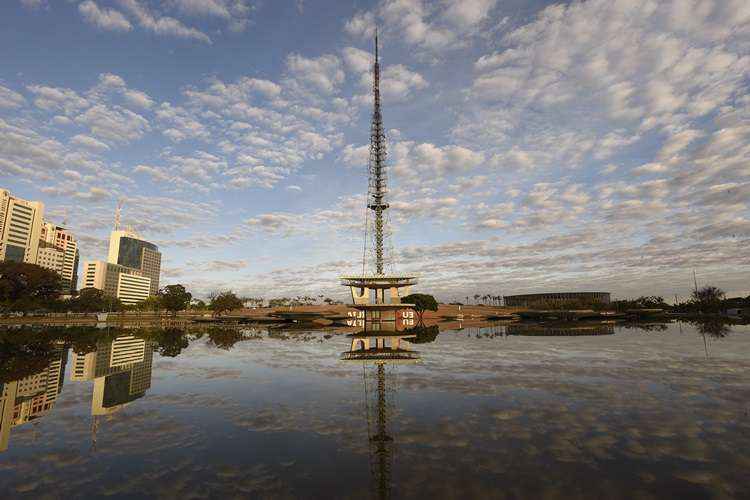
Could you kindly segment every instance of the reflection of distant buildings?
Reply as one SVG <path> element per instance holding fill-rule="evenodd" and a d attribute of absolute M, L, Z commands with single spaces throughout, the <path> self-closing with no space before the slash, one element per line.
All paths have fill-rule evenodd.
<path fill-rule="evenodd" d="M 54 358 L 45 369 L 35 374 L 16 381 L 0 384 L 0 451 L 4 451 L 8 448 L 11 428 L 39 418 L 50 411 L 62 389 L 68 352 L 67 348 L 60 348 L 54 351 Z"/>
<path fill-rule="evenodd" d="M 610 323 L 582 324 L 559 326 L 540 324 L 521 324 L 510 324 L 505 326 L 507 335 L 530 336 L 578 336 L 601 335 L 610 335 L 615 333 L 614 325 Z"/>
<path fill-rule="evenodd" d="M 84 354 L 73 353 L 71 380 L 78 381 L 93 381 L 92 415 L 107 415 L 117 411 L 129 403 L 143 396 L 151 386 L 153 347 L 153 342 L 131 336 L 121 336 L 110 342 L 99 342 L 95 352 Z"/>

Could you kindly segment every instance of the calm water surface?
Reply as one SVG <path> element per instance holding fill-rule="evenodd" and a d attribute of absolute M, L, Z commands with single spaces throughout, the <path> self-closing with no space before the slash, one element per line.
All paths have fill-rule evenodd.
<path fill-rule="evenodd" d="M 0 468 L 1 498 L 381 498 L 750 498 L 750 327 L 735 326 L 721 336 L 702 335 L 692 325 L 657 325 L 651 330 L 616 328 L 585 335 L 502 326 L 426 333 L 401 346 L 385 365 L 376 363 L 360 350 L 366 340 L 328 332 L 270 332 L 264 329 L 167 335 L 135 334 L 131 331 L 105 332 L 99 340 L 55 343 L 50 357 L 31 373 L 15 381 L 8 379 L 21 358 L 5 357 Z M 31 348 L 14 346 L 26 356 Z"/>

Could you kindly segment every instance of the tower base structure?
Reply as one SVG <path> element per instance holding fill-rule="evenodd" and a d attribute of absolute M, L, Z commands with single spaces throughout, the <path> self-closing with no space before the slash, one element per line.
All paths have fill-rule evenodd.
<path fill-rule="evenodd" d="M 414 312 L 414 304 L 402 303 L 400 298 L 409 294 L 410 287 L 416 284 L 416 275 L 358 275 L 340 276 L 341 284 L 350 288 L 353 303 L 351 307 L 358 311 L 354 317 L 366 323 L 377 322 L 391 322 L 405 326 L 413 326 Z"/>

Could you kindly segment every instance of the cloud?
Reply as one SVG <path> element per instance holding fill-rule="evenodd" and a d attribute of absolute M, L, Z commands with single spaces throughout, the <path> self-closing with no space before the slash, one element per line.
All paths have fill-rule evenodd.
<path fill-rule="evenodd" d="M 345 165 L 351 167 L 367 167 L 369 159 L 369 145 L 356 146 L 348 143 L 343 149 L 340 158 Z"/>
<path fill-rule="evenodd" d="M 18 108 L 26 104 L 25 98 L 20 94 L 4 86 L 0 85 L 0 108 L 12 108 L 10 109 Z"/>
<path fill-rule="evenodd" d="M 174 142 L 179 142 L 188 139 L 199 139 L 206 140 L 210 138 L 210 131 L 194 114 L 182 107 L 174 106 L 169 103 L 162 103 L 156 111 L 156 116 L 160 123 L 165 124 L 168 128 L 163 129 L 162 133 Z"/>
<path fill-rule="evenodd" d="M 448 175 L 469 171 L 483 164 L 485 159 L 482 153 L 473 151 L 462 146 L 452 145 L 440 147 L 430 143 L 417 143 L 405 141 L 395 143 L 392 149 L 393 170 L 397 176 L 407 178 L 427 178 L 431 180 L 439 180 Z"/>
<path fill-rule="evenodd" d="M 288 235 L 297 230 L 298 225 L 301 219 L 293 214 L 287 213 L 267 213 L 248 219 L 246 222 L 249 226 L 258 228 L 269 233 Z"/>
<path fill-rule="evenodd" d="M 414 91 L 425 89 L 428 85 L 428 83 L 421 74 L 411 70 L 402 64 L 385 66 L 381 73 L 381 86 L 380 84 L 381 95 L 389 102 L 397 102 L 404 101 L 411 98 Z M 362 105 L 372 105 L 372 96 L 371 91 L 373 83 L 373 75 L 368 71 L 360 75 L 360 88 L 365 92 L 354 98 Z"/>
<path fill-rule="evenodd" d="M 381 0 L 374 10 L 357 13 L 345 23 L 344 31 L 352 36 L 370 39 L 374 36 L 375 24 L 380 24 L 386 33 L 404 43 L 430 52 L 434 54 L 443 49 L 455 49 L 468 45 L 482 23 L 489 20 L 490 11 L 496 5 L 496 0 L 448 0 L 432 3 L 419 0 Z"/>
<path fill-rule="evenodd" d="M 342 51 L 343 59 L 350 71 L 358 75 L 369 72 L 372 68 L 374 61 L 374 56 L 369 52 L 353 47 L 345 47 Z"/>
<path fill-rule="evenodd" d="M 71 138 L 71 143 L 97 152 L 101 152 L 110 149 L 108 145 L 98 140 L 86 135 L 79 134 Z"/>
<path fill-rule="evenodd" d="M 229 29 L 236 32 L 243 31 L 249 24 L 249 15 L 252 9 L 247 1 L 243 0 L 172 0 L 171 3 L 177 10 L 183 14 L 199 17 L 213 17 L 222 19 L 228 22 Z"/>
<path fill-rule="evenodd" d="M 85 21 L 103 30 L 112 31 L 127 32 L 132 30 L 132 25 L 121 12 L 111 8 L 100 8 L 93 0 L 86 0 L 78 5 L 79 12 Z"/>
<path fill-rule="evenodd" d="M 447 9 L 444 12 L 443 17 L 449 22 L 464 30 L 472 28 L 488 18 L 490 11 L 496 4 L 497 0 L 457 0 L 448 3 Z"/>
<path fill-rule="evenodd" d="M 30 85 L 26 88 L 36 96 L 34 103 L 38 108 L 48 111 L 58 110 L 63 112 L 68 115 L 74 114 L 80 110 L 89 106 L 89 102 L 72 89 L 53 87 L 38 85 Z"/>
<path fill-rule="evenodd" d="M 411 219 L 413 218 L 429 216 L 442 219 L 450 218 L 452 210 L 458 203 L 458 199 L 454 197 L 432 198 L 425 197 L 412 201 L 395 201 L 391 203 L 391 206 L 396 213 L 399 213 Z"/>
<path fill-rule="evenodd" d="M 212 42 L 209 36 L 195 28 L 188 27 L 178 20 L 172 17 L 156 15 L 152 12 L 138 0 L 118 0 L 119 4 L 138 21 L 139 26 L 152 32 L 158 35 L 171 36 L 188 39 L 192 39 L 206 43 L 211 44 Z"/>
<path fill-rule="evenodd" d="M 375 28 L 376 22 L 374 13 L 365 11 L 366 12 L 360 12 L 355 15 L 345 23 L 344 30 L 350 35 L 363 38 L 373 38 L 375 33 Z"/>
<path fill-rule="evenodd" d="M 632 169 L 632 173 L 636 175 L 648 174 L 653 173 L 662 173 L 667 171 L 668 167 L 662 163 L 653 162 L 651 163 L 647 163 Z"/>
<path fill-rule="evenodd" d="M 286 66 L 293 78 L 301 84 L 312 88 L 326 95 L 334 94 L 344 81 L 345 76 L 340 59 L 334 55 L 324 55 L 317 58 L 307 58 L 297 54 L 289 54 L 286 59 Z"/>
<path fill-rule="evenodd" d="M 196 271 L 206 272 L 237 271 L 248 267 L 248 262 L 244 260 L 229 261 L 225 260 L 212 260 L 205 262 L 188 261 L 187 266 Z"/>
<path fill-rule="evenodd" d="M 96 104 L 74 119 L 78 123 L 88 126 L 93 134 L 97 137 L 115 142 L 126 143 L 139 139 L 150 129 L 149 121 L 139 114 L 119 106 L 110 107 L 103 104 Z"/>

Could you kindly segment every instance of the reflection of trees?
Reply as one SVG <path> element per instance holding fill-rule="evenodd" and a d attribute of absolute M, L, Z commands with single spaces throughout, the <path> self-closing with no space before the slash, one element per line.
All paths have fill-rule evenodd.
<path fill-rule="evenodd" d="M 415 336 L 417 337 L 408 338 L 408 341 L 413 344 L 421 344 L 434 342 L 440 332 L 439 327 L 440 326 L 435 325 L 431 326 L 422 326 L 410 329 L 402 333 Z"/>
<path fill-rule="evenodd" d="M 139 330 L 133 333 L 138 337 L 152 341 L 156 344 L 156 348 L 160 355 L 164 357 L 176 357 L 189 345 L 189 341 L 186 330 L 178 328 L 150 328 Z"/>
<path fill-rule="evenodd" d="M 50 362 L 53 356 L 55 347 L 52 341 L 47 339 L 25 340 L 21 342 L 8 342 L 7 338 L 0 341 L 0 383 L 5 383 L 19 380 L 44 370 Z"/>
<path fill-rule="evenodd" d="M 661 323 L 625 323 L 620 326 L 626 329 L 633 329 L 651 332 L 657 332 L 666 331 L 668 328 L 667 324 Z"/>
<path fill-rule="evenodd" d="M 506 326 L 507 335 L 532 336 L 581 336 L 604 335 L 611 335 L 615 333 L 613 324 L 607 323 L 594 323 L 576 322 L 574 323 L 545 323 L 539 324 L 533 323 L 529 324 L 523 323 L 510 324 Z"/>
<path fill-rule="evenodd" d="M 45 328 L 31 327 L 23 327 L 0 332 L 0 383 L 18 380 L 41 371 L 47 366 L 61 345 L 71 345 L 76 352 L 84 354 L 95 350 L 97 341 L 115 336 L 109 332 L 100 330 L 93 327 L 49 327 Z"/>
<path fill-rule="evenodd" d="M 230 350 L 236 343 L 244 339 L 243 333 L 239 330 L 219 328 L 209 328 L 206 332 L 209 338 L 209 344 L 213 345 L 218 348 L 226 350 Z"/>
<path fill-rule="evenodd" d="M 166 357 L 176 357 L 181 353 L 183 349 L 187 348 L 189 344 L 186 332 L 179 329 L 174 329 L 173 328 L 163 330 L 163 333 L 158 340 L 158 351 L 161 356 Z"/>
<path fill-rule="evenodd" d="M 702 335 L 706 335 L 715 338 L 722 338 L 727 336 L 732 332 L 731 327 L 732 323 L 721 318 L 705 318 L 705 319 L 689 321 L 691 324 L 696 327 L 697 331 Z"/>

